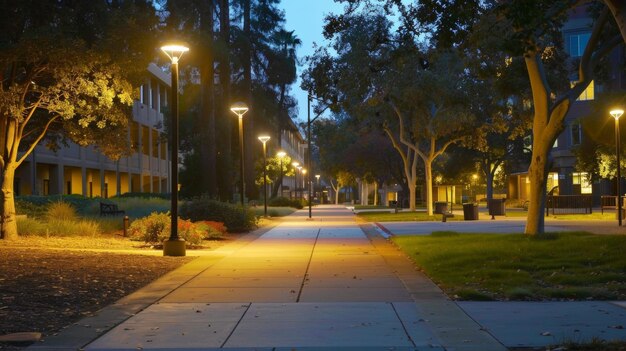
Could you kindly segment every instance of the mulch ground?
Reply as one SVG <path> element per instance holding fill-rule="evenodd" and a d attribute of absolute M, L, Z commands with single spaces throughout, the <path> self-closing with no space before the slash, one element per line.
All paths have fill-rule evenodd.
<path fill-rule="evenodd" d="M 144 286 L 168 272 L 193 259 L 189 257 L 169 257 L 78 251 L 70 251 L 5 247 L 0 247 L 0 335 L 15 332 L 41 332 L 44 336 L 52 334 L 103 308 L 121 298 Z M 0 344 L 0 348 L 15 348 Z"/>

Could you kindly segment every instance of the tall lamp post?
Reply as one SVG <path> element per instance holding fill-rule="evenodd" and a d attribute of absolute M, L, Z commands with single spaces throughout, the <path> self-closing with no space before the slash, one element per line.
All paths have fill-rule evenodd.
<path fill-rule="evenodd" d="M 619 122 L 619 118 L 623 115 L 624 111 L 621 109 L 615 109 L 610 111 L 610 115 L 614 117 L 615 121 L 615 132 L 616 148 L 617 170 L 617 184 L 616 188 L 617 192 L 617 201 L 618 221 L 618 225 L 621 226 L 622 224 L 622 207 L 620 183 L 621 183 L 621 175 L 620 152 L 620 143 Z"/>
<path fill-rule="evenodd" d="M 277 155 L 280 161 L 280 187 L 279 185 L 280 197 L 284 196 L 283 195 L 283 159 L 286 155 L 286 153 L 282 150 L 278 152 Z"/>
<path fill-rule="evenodd" d="M 171 173 L 170 177 L 171 185 L 171 224 L 170 237 L 163 244 L 163 256 L 186 256 L 186 245 L 184 239 L 179 237 L 177 224 L 178 214 L 178 121 L 179 117 L 178 112 L 178 62 L 185 52 L 189 51 L 188 47 L 180 43 L 168 43 L 160 48 L 168 57 L 171 61 L 171 107 L 172 113 L 171 120 Z"/>
<path fill-rule="evenodd" d="M 270 136 L 261 136 L 257 138 L 262 142 L 263 146 L 263 171 L 264 201 L 264 216 L 267 217 L 267 180 L 266 182 L 267 177 L 267 173 L 266 152 L 266 143 L 270 140 Z"/>
<path fill-rule="evenodd" d="M 297 200 L 297 177 L 299 162 L 292 162 L 292 166 L 294 167 L 294 196 Z"/>
<path fill-rule="evenodd" d="M 231 106 L 231 111 L 238 116 L 239 135 L 240 147 L 240 167 L 241 177 L 240 175 L 241 183 L 241 196 L 240 194 L 242 208 L 246 206 L 244 204 L 245 190 L 245 185 L 244 162 L 244 147 L 243 124 L 243 115 L 249 110 L 246 104 L 242 102 L 237 102 Z M 245 215 L 245 209 L 244 212 Z"/>

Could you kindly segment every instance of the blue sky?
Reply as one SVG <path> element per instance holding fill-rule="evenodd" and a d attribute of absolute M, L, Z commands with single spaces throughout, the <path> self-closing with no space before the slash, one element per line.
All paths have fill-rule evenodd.
<path fill-rule="evenodd" d="M 280 7 L 285 10 L 287 30 L 295 30 L 295 35 L 303 42 L 297 52 L 299 59 L 314 53 L 313 44 L 314 42 L 320 45 L 326 44 L 322 33 L 325 16 L 330 13 L 342 13 L 343 5 L 335 3 L 333 0 L 281 0 Z M 291 94 L 297 97 L 299 110 L 298 119 L 302 121 L 306 121 L 307 115 L 307 93 L 301 89 L 299 80 L 292 88 Z M 298 76 L 301 74 L 303 67 L 299 67 Z"/>

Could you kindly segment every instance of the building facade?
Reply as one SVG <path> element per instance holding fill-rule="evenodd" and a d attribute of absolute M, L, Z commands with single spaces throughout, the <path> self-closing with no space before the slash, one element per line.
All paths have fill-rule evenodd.
<path fill-rule="evenodd" d="M 111 160 L 91 146 L 82 147 L 73 143 L 56 151 L 51 150 L 43 146 L 37 146 L 16 172 L 14 189 L 16 195 L 66 195 L 75 194 L 91 197 L 101 197 L 105 198 L 130 192 L 155 193 L 166 193 L 171 191 L 169 182 L 170 162 L 169 147 L 163 134 L 164 128 L 162 108 L 167 106 L 170 89 L 170 77 L 154 64 L 150 64 L 145 82 L 140 88 L 140 98 L 134 102 L 132 109 L 133 118 L 128 127 L 128 139 L 132 154 L 117 161 Z"/>

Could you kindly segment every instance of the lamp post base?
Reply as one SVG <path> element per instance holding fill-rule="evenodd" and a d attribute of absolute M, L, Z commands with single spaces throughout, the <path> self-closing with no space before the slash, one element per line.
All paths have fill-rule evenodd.
<path fill-rule="evenodd" d="M 180 239 L 174 240 L 169 239 L 163 242 L 163 256 L 186 256 L 186 243 L 184 239 Z"/>

